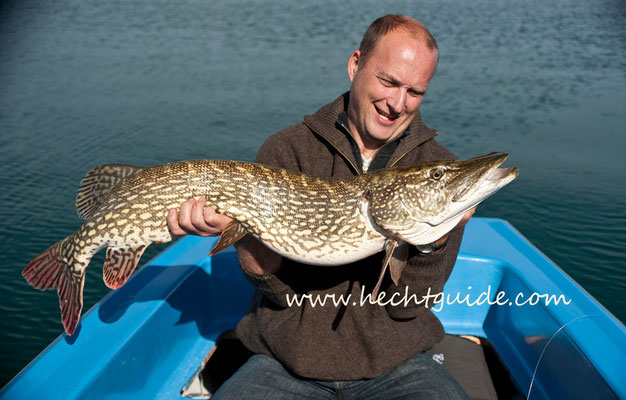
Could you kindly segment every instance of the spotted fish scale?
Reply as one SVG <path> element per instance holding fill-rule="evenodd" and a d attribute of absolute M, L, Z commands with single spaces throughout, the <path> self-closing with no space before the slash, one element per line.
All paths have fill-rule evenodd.
<path fill-rule="evenodd" d="M 360 200 L 367 180 L 362 178 L 343 180 L 328 178 L 318 178 L 254 164 L 226 162 L 218 162 L 217 167 L 219 179 L 207 187 L 195 187 L 195 192 L 205 197 L 208 204 L 214 206 L 218 212 L 231 216 L 241 224 L 245 230 L 263 241 L 266 245 L 282 255 L 302 262 L 321 265 L 334 265 L 357 260 L 381 250 L 385 238 L 372 228 L 368 229 L 369 221 L 359 210 Z M 251 175 L 258 178 L 253 180 L 246 179 Z M 218 190 L 227 186 L 229 190 Z"/>
<path fill-rule="evenodd" d="M 77 213 L 85 221 L 78 231 L 57 243 L 34 259 L 23 271 L 25 279 L 37 289 L 57 289 L 64 328 L 71 336 L 80 318 L 85 271 L 94 253 L 107 246 L 103 272 L 104 283 L 115 289 L 123 285 L 133 272 L 144 250 L 152 243 L 168 242 L 173 238 L 166 224 L 168 209 L 176 208 L 187 199 L 205 197 L 208 206 L 232 218 L 211 254 L 218 252 L 247 234 L 253 235 L 279 254 L 297 261 L 319 265 L 338 265 L 358 260 L 385 249 L 387 254 L 383 268 L 389 261 L 394 282 L 403 268 L 399 249 L 404 243 L 421 244 L 430 242 L 447 232 L 436 228 L 443 225 L 449 231 L 458 221 L 463 210 L 445 206 L 452 194 L 441 194 L 447 187 L 428 175 L 433 168 L 446 169 L 454 178 L 456 168 L 462 171 L 457 176 L 464 176 L 482 165 L 483 170 L 493 170 L 507 157 L 492 157 L 460 168 L 451 162 L 422 163 L 414 166 L 385 170 L 348 179 L 322 178 L 246 162 L 217 160 L 183 161 L 143 168 L 118 164 L 105 165 L 94 168 L 81 180 L 76 201 Z M 444 223 L 434 224 L 422 219 L 436 209 L 435 216 L 445 219 Z M 480 180 L 474 179 L 471 184 L 478 187 Z M 504 181 L 504 173 L 497 181 Z"/>

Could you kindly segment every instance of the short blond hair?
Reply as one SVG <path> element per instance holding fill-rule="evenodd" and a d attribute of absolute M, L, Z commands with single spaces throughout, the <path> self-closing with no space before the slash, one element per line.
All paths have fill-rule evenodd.
<path fill-rule="evenodd" d="M 413 19 L 402 15 L 386 15 L 375 20 L 368 28 L 365 32 L 359 47 L 360 53 L 360 65 L 363 66 L 371 55 L 377 43 L 383 36 L 392 31 L 399 28 L 403 28 L 417 39 L 421 39 L 431 51 L 438 53 L 438 46 L 433 36 L 424 25 Z"/>

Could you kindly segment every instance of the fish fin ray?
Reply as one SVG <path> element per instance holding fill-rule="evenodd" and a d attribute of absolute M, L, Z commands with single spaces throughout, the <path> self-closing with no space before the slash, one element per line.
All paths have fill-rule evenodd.
<path fill-rule="evenodd" d="M 372 293 L 372 299 L 376 299 L 377 297 L 388 266 L 395 247 L 396 247 L 398 241 L 394 239 L 388 239 L 385 243 L 385 256 L 383 260 L 381 271 L 376 285 Z"/>
<path fill-rule="evenodd" d="M 210 256 L 215 255 L 229 246 L 235 243 L 245 236 L 247 233 L 246 229 L 238 221 L 233 219 L 224 229 L 217 243 L 209 253 Z"/>
<path fill-rule="evenodd" d="M 397 287 L 403 271 L 407 263 L 408 257 L 408 253 L 409 245 L 405 242 L 400 242 L 395 248 L 389 262 L 390 276 Z"/>
<path fill-rule="evenodd" d="M 85 219 L 92 215 L 97 208 L 103 195 L 124 179 L 142 168 L 134 166 L 122 164 L 105 164 L 94 168 L 86 174 L 80 183 L 75 203 L 76 208 L 78 215 L 81 219 Z"/>
<path fill-rule="evenodd" d="M 82 308 L 82 294 L 84 283 L 84 272 L 92 256 L 98 249 L 90 248 L 80 245 L 81 229 L 74 234 L 53 245 L 30 262 L 24 269 L 22 273 L 27 282 L 37 289 L 44 290 L 56 288 L 59 298 L 59 303 L 61 310 L 61 317 L 64 328 L 68 335 L 72 335 L 79 321 Z"/>
<path fill-rule="evenodd" d="M 53 289 L 58 286 L 59 276 L 62 270 L 65 265 L 59 255 L 60 248 L 62 242 L 58 242 L 36 257 L 23 269 L 22 274 L 26 281 L 35 288 L 41 290 L 48 290 Z"/>
<path fill-rule="evenodd" d="M 124 285 L 135 269 L 143 253 L 149 244 L 133 248 L 107 247 L 105 260 L 103 268 L 103 279 L 107 287 L 112 289 L 116 289 Z"/>
<path fill-rule="evenodd" d="M 66 333 L 70 336 L 73 334 L 79 322 L 83 304 L 84 270 L 77 274 L 73 274 L 70 268 L 65 268 L 60 272 L 57 289 L 61 313 L 62 322 Z"/>

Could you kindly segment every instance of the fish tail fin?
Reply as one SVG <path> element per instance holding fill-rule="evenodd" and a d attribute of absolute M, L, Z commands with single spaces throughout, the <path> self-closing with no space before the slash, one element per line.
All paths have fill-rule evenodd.
<path fill-rule="evenodd" d="M 59 277 L 63 268 L 64 264 L 59 255 L 60 253 L 60 247 L 63 241 L 61 241 L 52 246 L 32 260 L 23 270 L 22 274 L 26 281 L 35 288 L 41 290 L 45 290 L 54 289 L 58 284 Z"/>
<path fill-rule="evenodd" d="M 82 250 L 75 246 L 71 236 L 52 246 L 31 261 L 24 269 L 22 273 L 27 282 L 37 289 L 44 290 L 57 289 L 64 328 L 68 335 L 72 335 L 79 321 L 83 303 L 82 296 L 84 281 L 84 270 L 92 255 L 86 255 L 88 260 L 81 262 L 76 261 L 76 253 Z M 72 265 L 65 260 L 72 260 Z"/>
<path fill-rule="evenodd" d="M 78 324 L 80 317 L 83 305 L 84 269 L 75 275 L 69 268 L 64 268 L 60 275 L 57 290 L 61 311 L 62 320 L 65 331 L 71 336 L 74 332 Z"/>

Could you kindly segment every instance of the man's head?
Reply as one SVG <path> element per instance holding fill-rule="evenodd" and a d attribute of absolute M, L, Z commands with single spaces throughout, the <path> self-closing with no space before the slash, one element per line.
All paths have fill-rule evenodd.
<path fill-rule="evenodd" d="M 403 16 L 393 15 L 379 18 L 370 25 L 364 36 L 359 49 L 353 52 L 348 62 L 348 71 L 351 82 L 350 99 L 348 107 L 348 121 L 362 152 L 368 153 L 400 135 L 405 130 L 416 115 L 431 78 L 437 65 L 438 51 L 435 40 L 425 27 L 415 20 Z"/>

